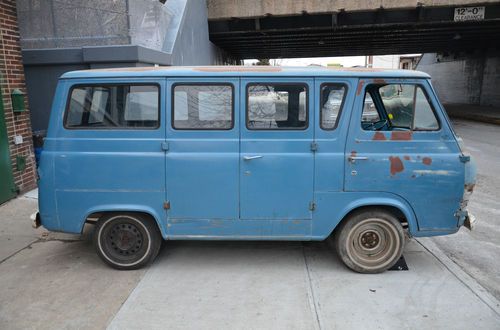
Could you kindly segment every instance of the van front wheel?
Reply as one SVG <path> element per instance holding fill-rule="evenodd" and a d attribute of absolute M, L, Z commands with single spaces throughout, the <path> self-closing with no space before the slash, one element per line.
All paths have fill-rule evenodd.
<path fill-rule="evenodd" d="M 334 246 L 340 258 L 346 266 L 355 271 L 361 273 L 380 273 L 390 268 L 398 261 L 402 254 L 405 238 L 403 229 L 399 221 L 391 214 L 383 210 L 369 210 L 356 213 L 352 215 L 341 224 L 334 236 Z"/>
<path fill-rule="evenodd" d="M 116 213 L 103 216 L 97 223 L 94 234 L 94 246 L 99 257 L 106 263 L 114 268 L 124 270 L 138 269 L 148 264 L 154 260 L 160 249 L 162 238 L 155 221 L 149 217 L 131 213 Z"/>

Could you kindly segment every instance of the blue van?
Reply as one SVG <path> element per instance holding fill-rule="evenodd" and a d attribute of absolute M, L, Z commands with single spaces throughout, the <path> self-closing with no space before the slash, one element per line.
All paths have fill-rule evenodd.
<path fill-rule="evenodd" d="M 464 153 L 426 73 L 416 71 L 348 69 L 228 66 L 224 67 L 161 67 L 108 69 L 68 72 L 60 78 L 55 95 L 48 131 L 39 166 L 39 211 L 33 224 L 54 231 L 81 233 L 85 223 L 95 223 L 94 242 L 97 253 L 107 264 L 118 269 L 136 269 L 153 261 L 159 251 L 162 240 L 330 240 L 344 263 L 354 271 L 365 273 L 381 272 L 396 264 L 402 253 L 406 237 L 454 234 L 463 225 L 471 227 L 473 220 L 465 208 L 475 182 L 475 167 L 470 157 Z"/>

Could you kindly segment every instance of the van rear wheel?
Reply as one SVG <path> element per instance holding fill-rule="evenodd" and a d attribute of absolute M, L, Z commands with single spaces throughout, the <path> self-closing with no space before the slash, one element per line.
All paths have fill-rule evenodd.
<path fill-rule="evenodd" d="M 114 213 L 102 217 L 97 223 L 94 235 L 94 246 L 99 257 L 106 263 L 114 268 L 124 270 L 138 269 L 148 264 L 154 260 L 160 249 L 162 238 L 155 221 L 149 217 L 142 215 L 130 213 Z"/>
<path fill-rule="evenodd" d="M 400 222 L 390 213 L 383 210 L 376 209 L 355 213 L 345 220 L 336 231 L 333 243 L 338 255 L 345 265 L 356 272 L 363 273 L 379 273 L 385 271 L 394 265 L 402 255 L 405 239 L 404 231 Z"/>

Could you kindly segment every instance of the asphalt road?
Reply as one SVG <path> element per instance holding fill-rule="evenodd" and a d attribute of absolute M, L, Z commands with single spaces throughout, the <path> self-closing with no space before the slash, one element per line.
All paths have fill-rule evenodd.
<path fill-rule="evenodd" d="M 432 238 L 442 251 L 498 299 L 500 299 L 500 161 L 500 126 L 461 120 L 453 120 L 455 130 L 463 139 L 467 150 L 474 158 L 478 167 L 478 180 L 473 194 L 469 203 L 469 209 L 478 219 L 477 225 L 471 233 L 464 227 L 455 235 Z"/>

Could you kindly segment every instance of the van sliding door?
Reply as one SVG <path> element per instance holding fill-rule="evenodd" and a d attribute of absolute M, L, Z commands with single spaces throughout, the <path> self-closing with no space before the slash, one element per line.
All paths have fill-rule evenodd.
<path fill-rule="evenodd" d="M 310 230 L 310 221 L 302 222 L 298 220 L 311 220 L 312 216 L 314 153 L 311 149 L 314 135 L 314 102 L 311 96 L 314 87 L 312 79 L 292 78 L 255 78 L 241 79 L 242 107 L 245 118 L 241 119 L 240 200 L 240 219 L 245 220 L 265 219 L 270 220 L 294 220 L 296 231 L 305 234 Z"/>
<path fill-rule="evenodd" d="M 239 86 L 239 79 L 203 78 L 180 78 L 176 79 L 168 79 L 167 88 L 169 99 L 167 106 L 167 147 L 166 158 L 167 198 L 170 203 L 167 213 L 169 228 L 171 236 L 200 234 L 201 223 L 213 220 L 233 220 L 238 218 L 239 134 L 238 129 L 239 115 L 235 110 L 238 98 Z M 205 231 L 206 235 L 221 234 Z"/>

